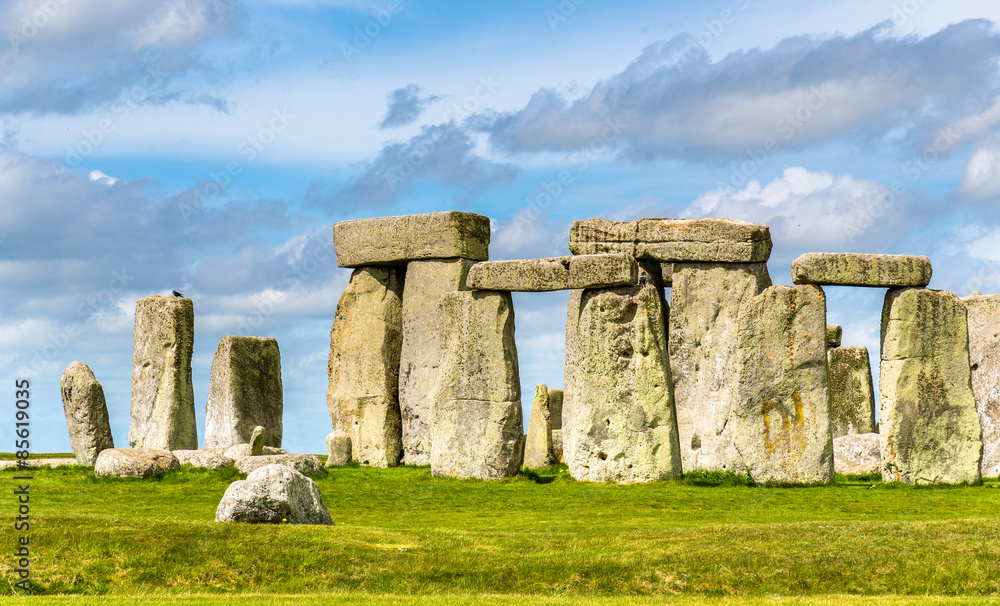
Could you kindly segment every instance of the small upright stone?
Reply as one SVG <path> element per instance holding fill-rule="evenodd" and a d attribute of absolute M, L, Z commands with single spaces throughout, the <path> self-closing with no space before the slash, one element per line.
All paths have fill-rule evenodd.
<path fill-rule="evenodd" d="M 882 317 L 882 348 L 880 372 L 880 427 L 883 480 L 910 484 L 977 482 L 980 478 L 980 460 L 982 449 L 982 432 L 971 383 L 966 308 L 954 293 L 917 288 L 890 289 L 886 295 Z"/>
<path fill-rule="evenodd" d="M 170 450 L 197 449 L 198 445 L 194 398 L 191 371 L 194 330 L 193 302 L 188 298 L 155 296 L 139 299 L 136 305 L 129 442 L 132 447 Z"/>
<path fill-rule="evenodd" d="M 491 234 L 489 217 L 465 212 L 448 211 L 435 213 L 345 221 L 334 223 L 333 238 L 339 267 L 403 264 L 415 260 L 432 259 L 463 258 L 481 261 L 488 259 L 488 248 Z"/>
<path fill-rule="evenodd" d="M 351 437 L 343 434 L 329 433 L 326 438 L 326 442 L 328 449 L 328 457 L 326 463 L 326 467 L 336 467 L 348 465 L 352 457 L 352 441 Z"/>
<path fill-rule="evenodd" d="M 994 478 L 1000 475 L 1000 295 L 974 295 L 961 299 L 968 312 L 968 326 L 972 389 L 975 397 L 982 430 L 983 450 L 981 464 L 981 477 Z"/>
<path fill-rule="evenodd" d="M 101 451 L 114 447 L 105 398 L 103 390 L 89 366 L 79 361 L 74 361 L 65 369 L 60 383 L 62 399 L 69 432 L 70 444 L 79 465 L 92 466 Z"/>
<path fill-rule="evenodd" d="M 848 253 L 805 253 L 792 262 L 792 278 L 794 284 L 838 285 L 872 287 L 926 286 L 930 281 L 932 270 L 929 259 L 924 256 L 891 255 Z"/>
<path fill-rule="evenodd" d="M 867 348 L 863 347 L 836 347 L 828 350 L 828 357 L 830 381 L 830 416 L 831 430 L 833 438 L 853 434 L 864 434 L 877 432 L 875 417 L 875 401 L 869 356 Z"/>
<path fill-rule="evenodd" d="M 260 337 L 226 336 L 221 338 L 212 365 L 206 416 L 205 448 L 222 448 L 250 442 L 256 426 L 266 428 L 265 446 L 281 447 L 282 432 L 283 396 L 279 347 L 276 339 Z"/>
<path fill-rule="evenodd" d="M 828 348 L 836 348 L 841 346 L 842 338 L 842 327 L 839 325 L 827 324 L 826 333 L 826 340 Z"/>
<path fill-rule="evenodd" d="M 528 468 L 542 467 L 553 463 L 549 392 L 548 387 L 541 383 L 536 388 L 531 410 L 525 446 L 524 466 Z"/>
<path fill-rule="evenodd" d="M 256 426 L 253 430 L 250 441 L 251 449 L 251 456 L 260 456 L 263 452 L 266 441 L 267 434 L 266 429 L 262 426 Z"/>

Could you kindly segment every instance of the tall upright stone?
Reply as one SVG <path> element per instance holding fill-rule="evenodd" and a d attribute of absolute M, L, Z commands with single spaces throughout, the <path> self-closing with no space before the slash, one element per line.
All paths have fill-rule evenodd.
<path fill-rule="evenodd" d="M 819 286 L 772 286 L 748 302 L 740 316 L 738 336 L 739 403 L 724 434 L 738 451 L 744 468 L 757 481 L 808 483 L 832 481 L 834 474 L 834 460 L 829 418 L 829 378 L 827 364 L 826 315 L 825 294 Z"/>
<path fill-rule="evenodd" d="M 191 298 L 154 296 L 138 299 L 135 317 L 130 429 L 129 442 L 132 447 L 168 450 L 195 450 L 198 445 L 194 398 L 191 371 L 194 329 L 193 304 Z"/>
<path fill-rule="evenodd" d="M 972 386 L 982 429 L 983 448 L 980 468 L 982 478 L 992 478 L 1000 476 L 1000 295 L 982 295 L 974 292 L 971 296 L 962 299 L 968 314 L 969 348 Z"/>
<path fill-rule="evenodd" d="M 77 464 L 87 466 L 93 466 L 101 451 L 114 448 L 113 438 L 103 389 L 88 366 L 80 361 L 74 361 L 65 370 L 60 381 L 61 395 L 68 427 L 71 448 L 76 456 Z"/>
<path fill-rule="evenodd" d="M 975 482 L 979 480 L 982 445 L 982 432 L 971 383 L 967 318 L 966 308 L 954 293 L 920 288 L 898 288 L 889 290 L 885 299 L 882 317 L 880 382 L 880 426 L 883 480 L 909 483 L 948 483 Z"/>
<path fill-rule="evenodd" d="M 548 387 L 547 390 L 550 418 L 550 425 L 552 430 L 562 430 L 562 415 L 564 392 L 562 389 Z"/>
<path fill-rule="evenodd" d="M 331 333 L 327 402 L 334 433 L 351 437 L 352 457 L 362 465 L 392 467 L 398 464 L 402 455 L 402 431 L 399 400 L 399 372 L 403 338 L 402 317 L 405 269 L 373 266 L 355 269 L 348 285 L 338 303 Z"/>
<path fill-rule="evenodd" d="M 406 282 L 402 303 L 402 340 L 399 377 L 399 398 L 402 426 L 403 462 L 409 465 L 425 465 L 430 463 L 431 443 L 428 423 L 432 404 L 431 392 L 437 379 L 443 353 L 441 330 L 450 320 L 439 305 L 441 296 L 449 292 L 466 290 L 466 278 L 474 261 L 461 258 L 412 261 L 407 265 Z"/>
<path fill-rule="evenodd" d="M 741 308 L 771 284 L 765 263 L 675 263 L 673 267 L 670 314 L 669 346 L 682 464 L 684 471 L 742 471 L 740 453 L 725 431 L 742 402 L 738 387 L 740 372 L 738 364 L 738 333 Z"/>
<path fill-rule="evenodd" d="M 222 449 L 241 444 L 250 444 L 256 427 L 263 427 L 265 437 L 262 445 L 280 447 L 282 438 L 283 392 L 281 374 L 280 352 L 277 342 L 274 338 L 238 336 L 223 336 L 220 341 L 212 363 L 206 411 L 205 447 Z"/>
<path fill-rule="evenodd" d="M 523 460 L 524 442 L 517 354 L 514 338 L 514 312 L 510 293 L 497 291 L 447 292 L 440 300 L 442 319 L 440 341 L 443 353 L 432 396 L 430 432 L 430 460 L 432 473 L 437 476 L 486 479 L 495 479 L 517 475 Z"/>
<path fill-rule="evenodd" d="M 552 453 L 552 429 L 549 390 L 545 384 L 539 384 L 536 388 L 529 418 L 528 428 L 525 445 L 524 466 L 530 468 L 536 468 L 552 464 L 554 460 Z"/>
<path fill-rule="evenodd" d="M 876 432 L 875 401 L 869 355 L 866 347 L 833 347 L 828 350 L 828 357 L 830 380 L 830 413 L 831 431 L 834 438 L 852 434 L 864 434 Z"/>
<path fill-rule="evenodd" d="M 564 456 L 573 478 L 586 481 L 647 482 L 681 477 L 681 472 L 670 365 L 666 337 L 666 305 L 658 272 L 645 265 L 640 269 L 640 283 L 634 286 L 588 290 L 571 296 L 567 334 L 566 375 L 562 416 Z"/>

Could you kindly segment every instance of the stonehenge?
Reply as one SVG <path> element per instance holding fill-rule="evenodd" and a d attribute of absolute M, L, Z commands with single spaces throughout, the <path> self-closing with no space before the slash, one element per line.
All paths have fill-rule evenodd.
<path fill-rule="evenodd" d="M 74 361 L 65 370 L 60 383 L 61 394 L 68 427 L 71 447 L 76 457 L 77 465 L 93 466 L 101 451 L 114 448 L 113 440 L 103 388 L 97 380 L 89 366 L 79 361 Z"/>
<path fill-rule="evenodd" d="M 280 355 L 277 341 L 272 338 L 256 337 L 226 336 L 221 339 L 213 359 L 207 404 L 204 447 L 223 449 L 240 444 L 252 443 L 256 428 L 263 428 L 263 445 L 281 447 L 283 402 Z"/>

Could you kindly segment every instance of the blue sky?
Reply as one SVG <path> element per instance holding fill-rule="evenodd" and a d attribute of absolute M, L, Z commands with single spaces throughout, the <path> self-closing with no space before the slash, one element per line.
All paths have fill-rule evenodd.
<path fill-rule="evenodd" d="M 197 412 L 203 423 L 211 359 L 222 335 L 269 335 L 280 341 L 285 392 L 285 446 L 296 452 L 322 452 L 329 424 L 325 401 L 329 332 L 337 300 L 349 276 L 330 256 L 332 222 L 348 219 L 457 209 L 493 218 L 492 259 L 566 255 L 569 226 L 576 219 L 724 216 L 769 224 L 775 245 L 769 265 L 774 283 L 790 283 L 790 260 L 808 250 L 926 254 L 935 266 L 931 288 L 1000 293 L 1000 4 L 984 1 L 854 0 L 832 3 L 752 0 L 605 3 L 590 1 L 480 3 L 344 0 L 16 0 L 0 4 L 0 302 L 0 368 L 13 397 L 14 378 L 32 378 L 36 452 L 69 450 L 58 385 L 62 370 L 76 358 L 89 364 L 105 388 L 117 446 L 127 445 L 135 300 L 176 288 L 195 301 L 196 330 L 193 366 Z M 529 400 L 536 382 L 561 386 L 566 293 L 514 296 L 523 396 Z M 844 344 L 865 345 L 877 359 L 882 291 L 828 287 L 828 318 L 844 326 Z M 1 434 L 12 445 L 12 426 Z"/>

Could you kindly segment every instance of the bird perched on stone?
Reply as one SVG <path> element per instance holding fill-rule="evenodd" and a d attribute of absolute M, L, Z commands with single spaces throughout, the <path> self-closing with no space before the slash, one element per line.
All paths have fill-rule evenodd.
<path fill-rule="evenodd" d="M 175 297 L 183 297 L 183 295 L 179 292 L 177 290 L 173 290 L 172 292 Z"/>
<path fill-rule="evenodd" d="M 647 277 L 643 276 L 639 278 L 639 284 L 642 285 L 646 284 L 646 278 Z"/>

